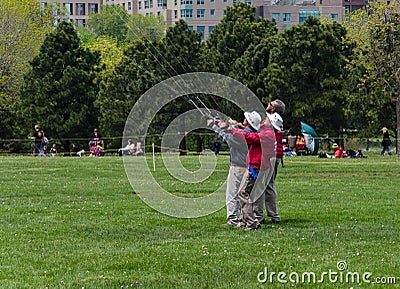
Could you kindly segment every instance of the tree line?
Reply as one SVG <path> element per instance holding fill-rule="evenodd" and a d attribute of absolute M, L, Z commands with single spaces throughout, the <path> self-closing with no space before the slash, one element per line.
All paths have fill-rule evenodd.
<path fill-rule="evenodd" d="M 35 0 L 25 0 L 15 3 L 11 0 L 4 0 L 0 4 L 0 81 L 1 139 L 25 139 L 31 132 L 34 124 L 39 123 L 48 135 L 60 143 L 67 152 L 70 148 L 69 139 L 87 137 L 96 126 L 104 136 L 111 138 L 122 135 L 126 119 L 132 107 L 142 94 L 159 82 L 174 76 L 191 72 L 204 71 L 222 74 L 238 80 L 252 90 L 264 104 L 278 97 L 286 103 L 285 128 L 297 133 L 300 129 L 300 120 L 313 126 L 321 136 L 337 136 L 345 127 L 357 132 L 358 137 L 379 136 L 382 125 L 391 128 L 393 135 L 399 125 L 399 96 L 400 92 L 399 55 L 400 43 L 399 16 L 397 4 L 374 3 L 349 15 L 344 23 L 310 17 L 303 23 L 279 33 L 274 21 L 255 17 L 255 8 L 242 2 L 227 8 L 225 17 L 211 32 L 209 39 L 202 41 L 201 34 L 193 30 L 182 20 L 167 29 L 164 20 L 157 16 L 128 15 L 122 6 L 106 5 L 104 11 L 91 17 L 86 28 L 75 29 L 69 21 L 61 21 L 55 26 L 51 17 L 55 14 L 41 10 Z M 162 108 L 153 120 L 149 134 L 160 134 L 175 117 L 194 107 L 183 99 L 177 99 Z M 204 103 L 217 110 L 223 108 L 224 113 L 238 119 L 243 117 L 235 105 L 213 96 L 202 96 Z M 2 141 L 0 150 L 14 151 L 21 150 L 21 143 Z M 111 142 L 110 146 L 118 147 L 121 143 Z M 6 19 L 14 19 L 11 26 Z"/>

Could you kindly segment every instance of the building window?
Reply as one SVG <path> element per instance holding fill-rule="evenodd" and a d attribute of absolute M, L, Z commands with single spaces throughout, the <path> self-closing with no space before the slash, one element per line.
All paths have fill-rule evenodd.
<path fill-rule="evenodd" d="M 73 13 L 72 4 L 70 3 L 65 3 L 64 6 L 67 12 L 67 15 L 73 15 Z"/>
<path fill-rule="evenodd" d="M 192 5 L 193 3 L 193 1 L 191 0 L 181 0 L 181 5 Z"/>
<path fill-rule="evenodd" d="M 204 40 L 205 38 L 205 26 L 197 26 L 197 32 L 202 33 L 201 39 Z"/>
<path fill-rule="evenodd" d="M 178 10 L 174 10 L 174 18 L 177 19 L 178 17 Z"/>
<path fill-rule="evenodd" d="M 351 12 L 350 7 L 350 5 L 345 5 L 345 13 L 348 14 Z"/>
<path fill-rule="evenodd" d="M 214 3 L 216 1 L 214 0 L 210 0 L 210 3 Z"/>
<path fill-rule="evenodd" d="M 290 22 L 291 20 L 291 14 L 289 13 L 284 13 L 283 16 L 283 22 Z"/>
<path fill-rule="evenodd" d="M 98 13 L 98 4 L 89 4 L 90 13 Z"/>
<path fill-rule="evenodd" d="M 299 11 L 299 23 L 304 23 L 305 20 L 310 16 L 312 16 L 316 18 L 319 18 L 320 14 L 321 13 L 317 10 L 313 10 L 309 11 Z"/>
<path fill-rule="evenodd" d="M 332 21 L 333 20 L 338 21 L 338 14 L 331 14 Z"/>
<path fill-rule="evenodd" d="M 150 0 L 150 8 L 153 8 L 153 0 Z"/>
<path fill-rule="evenodd" d="M 128 11 L 132 10 L 132 2 L 128 2 L 128 9 L 127 7 Z"/>
<path fill-rule="evenodd" d="M 205 9 L 197 9 L 197 18 L 204 18 L 205 14 Z"/>
<path fill-rule="evenodd" d="M 160 16 L 161 14 L 161 12 L 159 10 L 157 13 L 157 16 Z"/>
<path fill-rule="evenodd" d="M 174 6 L 177 6 L 178 4 L 178 0 L 174 0 Z"/>
<path fill-rule="evenodd" d="M 77 3 L 77 15 L 85 15 L 85 4 L 83 3 Z"/>
<path fill-rule="evenodd" d="M 197 5 L 204 5 L 205 4 L 204 0 L 197 0 Z"/>
<path fill-rule="evenodd" d="M 280 19 L 280 13 L 272 13 L 272 18 L 276 20 L 274 21 L 277 23 L 279 23 Z"/>
<path fill-rule="evenodd" d="M 245 0 L 243 1 L 247 4 L 251 4 L 250 5 L 252 4 L 252 0 Z"/>
<path fill-rule="evenodd" d="M 157 6 L 160 7 L 167 7 L 167 0 L 157 0 Z"/>
<path fill-rule="evenodd" d="M 144 2 L 144 8 L 147 9 L 149 8 L 149 2 L 150 1 L 146 0 Z"/>
<path fill-rule="evenodd" d="M 81 28 L 79 27 L 85 27 L 85 19 L 77 19 L 76 23 L 77 27 Z"/>
<path fill-rule="evenodd" d="M 227 0 L 223 0 L 223 2 L 227 2 Z"/>
<path fill-rule="evenodd" d="M 213 16 L 215 15 L 215 10 L 213 9 L 210 10 L 210 15 Z"/>
<path fill-rule="evenodd" d="M 209 26 L 209 36 L 212 30 L 213 30 L 215 26 Z"/>
<path fill-rule="evenodd" d="M 188 30 L 193 30 L 193 26 L 188 26 Z"/>
<path fill-rule="evenodd" d="M 191 18 L 193 17 L 193 9 L 181 9 L 181 18 L 186 18 L 184 19 Z"/>
<path fill-rule="evenodd" d="M 140 0 L 138 3 L 138 9 L 141 10 L 142 8 L 142 3 Z"/>

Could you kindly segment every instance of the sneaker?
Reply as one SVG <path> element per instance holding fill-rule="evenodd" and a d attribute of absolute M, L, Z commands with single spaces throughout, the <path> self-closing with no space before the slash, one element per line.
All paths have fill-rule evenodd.
<path fill-rule="evenodd" d="M 269 222 L 267 223 L 274 224 L 279 224 L 280 222 L 280 220 L 271 219 L 267 221 Z"/>
<path fill-rule="evenodd" d="M 236 223 L 227 222 L 227 223 L 222 224 L 222 226 L 227 227 L 238 227 L 238 224 Z"/>
<path fill-rule="evenodd" d="M 245 227 L 244 230 L 245 231 L 257 230 L 261 229 L 261 225 L 256 226 L 258 227 Z"/>

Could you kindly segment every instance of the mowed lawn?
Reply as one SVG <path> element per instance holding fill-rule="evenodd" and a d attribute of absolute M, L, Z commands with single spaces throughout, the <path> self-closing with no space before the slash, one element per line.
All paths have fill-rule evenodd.
<path fill-rule="evenodd" d="M 313 156 L 285 158 L 285 168 L 280 167 L 277 179 L 281 225 L 263 225 L 261 230 L 248 232 L 238 229 L 222 226 L 225 222 L 225 208 L 205 217 L 190 219 L 181 219 L 164 215 L 146 205 L 132 189 L 126 175 L 122 159 L 118 157 L 84 158 L 60 157 L 56 158 L 0 157 L 0 288 L 247 288 L 400 288 L 400 161 L 394 157 L 383 157 L 370 153 L 366 159 L 319 159 Z M 170 177 L 158 158 L 155 176 L 165 190 L 192 197 L 211 193 L 225 181 L 229 166 L 229 156 L 218 156 L 216 170 L 208 180 L 195 184 L 185 184 Z M 199 163 L 197 156 L 188 156 L 180 159 L 188 169 L 196 169 Z"/>

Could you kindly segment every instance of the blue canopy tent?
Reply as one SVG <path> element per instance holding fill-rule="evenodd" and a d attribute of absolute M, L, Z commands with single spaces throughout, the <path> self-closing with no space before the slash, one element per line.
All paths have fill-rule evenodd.
<path fill-rule="evenodd" d="M 309 150 L 311 154 L 315 155 L 318 153 L 319 145 L 318 136 L 314 129 L 309 125 L 303 122 L 301 122 L 301 130 L 305 140 L 306 144 L 306 146 Z"/>

